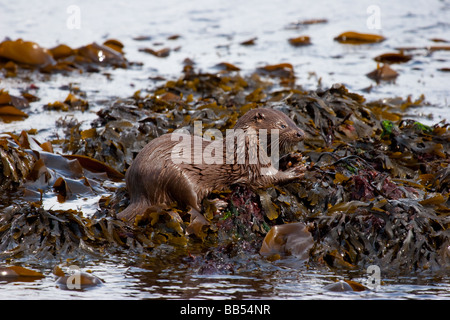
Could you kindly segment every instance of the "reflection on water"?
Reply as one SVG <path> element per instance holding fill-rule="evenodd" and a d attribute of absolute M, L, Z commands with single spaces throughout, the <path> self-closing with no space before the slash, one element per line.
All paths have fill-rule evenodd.
<path fill-rule="evenodd" d="M 324 287 L 337 281 L 348 279 L 349 275 L 337 274 L 329 271 L 309 269 L 305 267 L 299 269 L 279 268 L 275 270 L 255 271 L 244 271 L 237 274 L 222 274 L 202 275 L 184 265 L 173 265 L 162 268 L 145 268 L 137 266 L 124 266 L 119 261 L 106 260 L 90 261 L 81 269 L 90 271 L 104 281 L 103 285 L 82 291 L 60 289 L 55 282 L 56 278 L 51 272 L 51 268 L 41 270 L 47 277 L 31 282 L 0 282 L 0 299 L 70 299 L 74 298 L 81 299 L 225 299 L 337 299 L 450 299 L 450 279 L 446 276 L 439 277 L 433 276 L 420 276 L 402 277 L 393 279 L 383 278 L 382 283 L 376 290 L 337 292 L 325 290 Z M 353 280 L 365 284 L 368 277 L 362 275 L 353 275 Z"/>
<path fill-rule="evenodd" d="M 423 94 L 430 105 L 407 111 L 426 123 L 435 123 L 448 117 L 449 103 L 448 72 L 442 71 L 450 67 L 450 50 L 428 51 L 427 47 L 440 44 L 437 39 L 450 42 L 449 3 L 444 1 L 411 1 L 407 2 L 365 1 L 283 1 L 282 5 L 274 1 L 142 1 L 75 1 L 70 11 L 68 3 L 51 0 L 42 5 L 30 5 L 28 1 L 5 1 L 0 4 L 0 39 L 7 37 L 34 41 L 49 48 L 61 43 L 74 47 L 115 38 L 124 43 L 127 60 L 143 62 L 143 66 L 139 68 L 108 70 L 108 76 L 103 73 L 60 75 L 34 75 L 29 79 L 0 78 L 0 86 L 14 94 L 33 83 L 38 84 L 40 101 L 31 103 L 31 116 L 23 122 L 1 123 L 1 131 L 19 131 L 32 128 L 39 129 L 38 137 L 56 137 L 59 133 L 54 121 L 63 116 L 75 118 L 87 125 L 95 118 L 97 109 L 110 105 L 113 99 L 130 97 L 138 89 L 151 89 L 159 84 L 154 77 L 178 78 L 185 58 L 191 58 L 202 71 L 213 71 L 216 64 L 225 61 L 240 67 L 243 73 L 250 73 L 261 65 L 287 62 L 293 64 L 298 83 L 305 89 L 326 88 L 336 82 L 344 83 L 351 91 L 361 93 L 369 100 L 412 96 L 413 101 Z M 129 262 L 127 258 L 114 257 L 109 260 L 88 260 L 81 268 L 88 269 L 105 281 L 104 285 L 85 291 L 60 290 L 56 285 L 52 273 L 53 261 L 46 267 L 40 262 L 28 262 L 47 277 L 31 282 L 0 282 L 0 298 L 23 298 L 168 299 L 245 299 L 260 298 L 283 299 L 309 298 L 320 299 L 328 298 L 357 299 L 380 298 L 450 298 L 450 279 L 448 275 L 436 276 L 413 275 L 401 278 L 383 278 L 379 289 L 360 292 L 330 292 L 323 289 L 326 284 L 351 278 L 364 284 L 367 274 L 347 275 L 302 267 L 276 266 L 264 261 L 266 268 L 244 268 L 231 274 L 204 274 L 184 263 L 147 262 L 143 263 Z M 391 66 L 400 74 L 395 81 L 377 84 L 365 76 L 377 66 L 373 58 L 381 54 L 394 51 L 400 47 L 417 47 L 410 62 Z M 67 92 L 59 88 L 70 83 L 78 85 L 94 105 L 87 112 L 60 113 L 56 111 L 43 111 L 42 105 L 66 98 Z M 383 35 L 388 39 L 380 44 L 352 46 L 338 43 L 332 39 L 342 32 L 350 30 Z M 146 47 L 172 50 L 167 58 L 159 58 L 138 50 Z M 287 39 L 308 35 L 312 44 L 304 47 L 292 47 Z M 327 19 L 326 23 L 307 25 L 297 23 L 307 19 Z M 377 11 L 367 10 L 371 6 L 379 7 L 379 16 L 373 16 Z M 79 21 L 70 19 L 79 8 Z M 253 45 L 240 44 L 253 38 Z"/>

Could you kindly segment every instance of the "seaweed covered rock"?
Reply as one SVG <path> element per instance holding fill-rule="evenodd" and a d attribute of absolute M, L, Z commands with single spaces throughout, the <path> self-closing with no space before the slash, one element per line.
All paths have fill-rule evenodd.
<path fill-rule="evenodd" d="M 329 267 L 364 268 L 371 264 L 377 264 L 384 270 L 394 272 L 446 268 L 449 261 L 448 248 L 450 241 L 448 230 L 449 220 L 448 182 L 445 178 L 448 171 L 450 134 L 446 124 L 438 124 L 430 128 L 414 121 L 400 120 L 397 125 L 374 112 L 354 99 L 344 103 L 342 87 L 337 93 L 333 87 L 320 97 L 300 97 L 294 104 L 302 107 L 293 112 L 300 113 L 304 129 L 314 137 L 306 141 L 303 153 L 309 155 L 312 166 L 308 176 L 295 187 L 291 186 L 278 193 L 276 203 L 281 194 L 284 200 L 288 194 L 291 203 L 302 203 L 303 219 L 314 224 L 312 232 L 316 241 L 312 256 L 318 262 L 324 261 Z M 288 219 L 294 218 L 295 214 L 291 212 Z M 351 110 L 353 104 L 359 111 Z"/>
<path fill-rule="evenodd" d="M 75 258 L 83 256 L 95 257 L 115 249 L 126 246 L 127 231 L 122 222 L 111 217 L 100 215 L 89 218 L 85 217 L 82 212 L 71 210 L 46 210 L 41 207 L 30 204 L 19 206 L 13 205 L 3 210 L 0 219 L 1 228 L 0 233 L 0 249 L 2 258 L 15 259 L 24 258 L 42 260 L 57 260 L 63 258 Z M 127 246 L 128 250 L 135 247 Z"/>
<path fill-rule="evenodd" d="M 448 265 L 448 253 L 449 239 L 447 230 L 445 229 L 448 222 L 445 212 L 436 212 L 436 205 L 422 205 L 420 201 L 409 199 L 390 200 L 378 199 L 374 201 L 361 203 L 357 201 L 353 201 L 340 208 L 330 208 L 326 215 L 315 220 L 316 229 L 314 234 L 319 243 L 316 250 L 328 265 L 338 268 L 365 268 L 369 265 L 378 265 L 386 274 L 428 269 L 437 270 L 444 268 Z"/>
<path fill-rule="evenodd" d="M 103 172 L 108 175 L 96 178 L 102 195 L 96 216 L 88 217 L 69 212 L 53 212 L 34 206 L 12 207 L 3 218 L 1 241 L 8 250 L 15 249 L 24 233 L 13 233 L 10 225 L 21 223 L 28 230 L 35 230 L 28 223 L 34 219 L 46 227 L 49 235 L 65 228 L 67 244 L 66 252 L 79 250 L 81 242 L 93 248 L 120 248 L 140 251 L 153 250 L 162 244 L 177 247 L 202 247 L 197 251 L 205 254 L 204 260 L 198 257 L 191 262 L 206 272 L 220 269 L 233 270 L 234 258 L 244 254 L 258 255 L 264 239 L 272 227 L 293 223 L 304 223 L 314 242 L 308 249 L 310 265 L 363 270 L 374 263 L 384 271 L 397 273 L 428 269 L 435 270 L 446 269 L 450 264 L 450 215 L 449 190 L 450 134 L 446 123 L 429 126 L 402 118 L 402 112 L 407 106 L 421 103 L 406 100 L 398 106 L 381 102 L 366 102 L 363 96 L 349 92 L 345 86 L 337 84 L 326 90 L 304 91 L 296 84 L 292 66 L 287 64 L 263 68 L 248 76 L 241 76 L 236 68 L 227 68 L 215 74 L 196 72 L 191 65 L 186 65 L 182 76 L 146 93 L 138 91 L 131 98 L 118 100 L 100 111 L 89 129 L 81 130 L 81 124 L 76 122 L 68 127 L 66 139 L 60 146 L 66 159 L 77 159 L 83 170 Z M 108 181 L 123 181 L 123 174 L 146 143 L 158 136 L 182 127 L 192 131 L 193 122 L 201 119 L 204 129 L 215 128 L 223 131 L 233 127 L 237 119 L 248 110 L 262 106 L 274 108 L 286 112 L 306 134 L 305 141 L 297 146 L 308 166 L 304 179 L 259 191 L 237 185 L 226 192 L 215 193 L 203 201 L 203 213 L 183 210 L 175 206 L 150 208 L 138 215 L 132 228 L 126 227 L 114 216 L 128 205 L 128 194 L 124 187 L 111 186 Z M 37 251 L 49 241 L 49 247 L 55 255 L 63 247 L 56 245 L 57 237 L 35 238 Z M 61 182 L 43 191 L 62 193 L 70 181 L 61 175 Z M 283 162 L 283 166 L 295 165 L 294 157 Z M 48 213 L 61 219 L 48 218 Z"/>
<path fill-rule="evenodd" d="M 186 66 L 182 78 L 169 82 L 144 97 L 138 91 L 130 100 L 117 102 L 99 113 L 99 118 L 92 126 L 103 135 L 94 134 L 85 139 L 73 139 L 74 133 L 82 136 L 85 132 L 71 133 L 70 141 L 75 141 L 78 145 L 69 145 L 72 152 L 88 153 L 100 159 L 125 171 L 142 146 L 155 137 L 178 128 L 188 128 L 196 120 L 201 120 L 206 128 L 212 127 L 222 130 L 232 127 L 238 117 L 250 108 L 263 105 L 281 110 L 290 116 L 307 134 L 306 141 L 298 147 L 309 163 L 309 169 L 304 179 L 284 186 L 262 190 L 251 190 L 230 186 L 232 192 L 217 194 L 210 199 L 205 199 L 203 214 L 174 211 L 178 209 L 155 208 L 142 214 L 138 224 L 142 227 L 150 222 L 152 233 L 161 221 L 166 226 L 168 222 L 176 228 L 165 231 L 164 239 L 178 243 L 196 239 L 206 243 L 243 241 L 256 249 L 272 226 L 294 222 L 310 223 L 309 229 L 315 241 L 314 247 L 310 250 L 310 263 L 327 265 L 331 267 L 364 268 L 371 264 L 398 271 L 446 267 L 449 257 L 448 208 L 448 172 L 450 135 L 446 123 L 429 127 L 416 122 L 401 119 L 401 110 L 388 105 L 365 102 L 364 97 L 350 92 L 342 85 L 336 84 L 331 89 L 306 92 L 282 80 L 285 75 L 251 75 L 244 78 L 232 68 L 216 74 L 196 73 L 191 66 Z M 112 148 L 97 146 L 114 145 L 115 159 L 109 160 L 106 152 Z M 117 150 L 124 154 L 117 158 Z M 125 206 L 115 206 L 117 211 Z"/>

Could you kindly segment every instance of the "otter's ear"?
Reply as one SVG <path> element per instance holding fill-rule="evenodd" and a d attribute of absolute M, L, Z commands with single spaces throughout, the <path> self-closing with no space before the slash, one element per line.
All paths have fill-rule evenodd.
<path fill-rule="evenodd" d="M 257 112 L 253 118 L 256 121 L 254 122 L 259 122 L 265 119 L 265 115 L 263 113 L 259 112 Z"/>

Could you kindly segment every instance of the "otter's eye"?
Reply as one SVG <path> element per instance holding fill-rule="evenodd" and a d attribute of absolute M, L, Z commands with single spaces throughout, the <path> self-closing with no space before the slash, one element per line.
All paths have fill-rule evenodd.
<path fill-rule="evenodd" d="M 282 124 L 279 126 L 283 129 L 287 128 L 286 127 L 286 125 Z"/>

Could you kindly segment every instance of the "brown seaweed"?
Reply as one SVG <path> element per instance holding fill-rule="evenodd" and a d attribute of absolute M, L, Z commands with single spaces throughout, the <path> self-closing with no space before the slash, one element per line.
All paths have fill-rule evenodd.
<path fill-rule="evenodd" d="M 0 43 L 0 58 L 6 62 L 0 66 L 6 69 L 7 75 L 12 77 L 16 76 L 19 68 L 34 68 L 45 73 L 71 72 L 75 70 L 94 72 L 99 71 L 99 68 L 106 67 L 127 68 L 130 64 L 125 58 L 123 52 L 123 44 L 116 40 L 112 39 L 108 40 L 103 44 L 92 43 L 78 48 L 73 49 L 66 45 L 62 44 L 50 49 L 43 48 L 36 43 L 29 41 L 24 41 L 18 38 L 16 41 L 6 40 Z"/>
<path fill-rule="evenodd" d="M 8 122 L 15 120 L 21 120 L 28 117 L 28 114 L 23 110 L 29 108 L 29 101 L 25 98 L 12 95 L 7 92 L 7 91 L 0 89 L 0 117 L 3 121 Z"/>
<path fill-rule="evenodd" d="M 384 41 L 386 38 L 382 36 L 373 34 L 370 34 L 360 33 L 352 31 L 348 31 L 341 34 L 335 37 L 334 40 L 340 42 L 340 43 L 351 44 L 359 44 L 376 43 Z"/>
<path fill-rule="evenodd" d="M 397 78 L 398 74 L 396 71 L 391 68 L 386 64 L 380 67 L 379 64 L 376 69 L 372 71 L 367 74 L 367 77 L 374 80 L 378 83 L 380 80 L 387 81 L 391 81 Z"/>
<path fill-rule="evenodd" d="M 67 127 L 66 138 L 59 142 L 64 155 L 52 153 L 51 144 L 38 142 L 25 133 L 19 136 L 4 135 L 0 141 L 3 190 L 25 191 L 31 198 L 10 201 L 0 215 L 0 247 L 3 257 L 35 256 L 39 258 L 72 257 L 78 254 L 97 255 L 116 250 L 127 250 L 138 253 L 150 252 L 162 244 L 180 248 L 202 247 L 192 257 L 184 251 L 185 258 L 205 273 L 221 270 L 232 272 L 239 256 L 245 254 L 258 255 L 266 237 L 272 228 L 288 228 L 296 223 L 306 224 L 314 242 L 309 251 L 307 264 L 335 269 L 365 269 L 368 265 L 376 264 L 385 271 L 395 273 L 448 268 L 449 260 L 449 154 L 450 135 L 446 123 L 427 126 L 415 121 L 403 119 L 402 110 L 423 103 L 423 99 L 402 101 L 400 105 L 389 102 L 366 102 L 363 96 L 350 92 L 345 86 L 337 84 L 326 90 L 304 91 L 295 84 L 294 67 L 287 63 L 260 67 L 252 74 L 243 76 L 226 65 L 217 73 L 197 72 L 192 64 L 187 64 L 179 79 L 167 81 L 147 94 L 139 91 L 127 99 L 120 99 L 98 112 L 98 117 L 88 129 L 82 130 L 76 121 Z M 238 117 L 250 109 L 263 105 L 285 111 L 308 135 L 303 144 L 297 146 L 309 168 L 304 179 L 282 186 L 259 190 L 237 185 L 222 193 L 215 193 L 203 201 L 203 212 L 185 211 L 176 207 L 153 207 L 140 214 L 132 227 L 115 218 L 116 213 L 128 206 L 128 195 L 125 188 L 113 184 L 123 181 L 123 175 L 137 154 L 147 142 L 160 135 L 183 127 L 188 128 L 195 120 L 202 120 L 205 128 L 216 128 L 223 131 L 234 126 Z M 88 216 L 77 210 L 48 210 L 43 208 L 41 199 L 55 193 L 64 201 L 91 193 L 102 195 L 96 215 Z M 283 166 L 296 166 L 295 154 L 281 162 Z M 291 249 L 285 247 L 279 252 L 286 255 Z"/>
<path fill-rule="evenodd" d="M 402 51 L 399 53 L 387 53 L 379 55 L 374 58 L 375 61 L 381 63 L 393 64 L 398 63 L 405 63 L 411 60 L 413 56 L 409 55 L 405 55 Z"/>
<path fill-rule="evenodd" d="M 35 66 L 44 67 L 48 65 L 53 65 L 56 63 L 50 51 L 46 49 L 41 47 L 36 43 L 29 41 L 23 41 L 22 39 L 18 39 L 15 41 L 9 40 L 3 41 L 0 45 L 0 57 L 20 63 Z"/>
<path fill-rule="evenodd" d="M 265 237 L 260 250 L 261 255 L 269 257 L 270 259 L 274 259 L 274 256 L 279 257 L 292 255 L 301 260 L 309 260 L 309 251 L 313 245 L 313 239 L 307 228 L 303 223 L 298 222 L 296 223 L 291 223 L 273 226 Z"/>
<path fill-rule="evenodd" d="M 288 40 L 291 45 L 295 47 L 299 47 L 311 45 L 311 40 L 309 36 L 298 36 L 300 37 L 292 38 L 291 38 Z"/>

